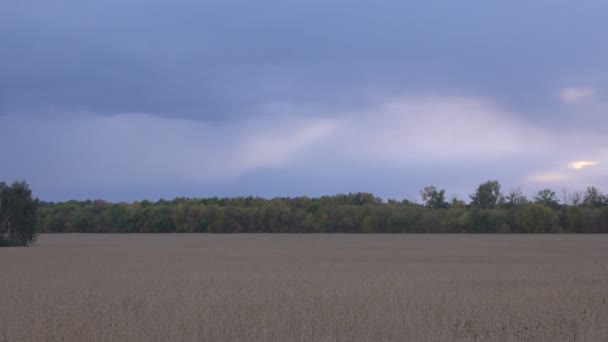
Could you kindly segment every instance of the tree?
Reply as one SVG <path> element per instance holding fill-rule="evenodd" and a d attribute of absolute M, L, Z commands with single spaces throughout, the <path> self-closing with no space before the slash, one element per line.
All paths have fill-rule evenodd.
<path fill-rule="evenodd" d="M 0 245 L 29 245 L 36 241 L 37 231 L 36 218 L 38 203 L 38 199 L 33 199 L 31 190 L 26 182 L 15 182 L 10 186 L 3 182 L 0 182 Z"/>
<path fill-rule="evenodd" d="M 557 226 L 558 219 L 556 213 L 549 208 L 541 204 L 536 203 L 528 205 L 523 212 L 522 232 L 529 233 L 544 233 L 559 232 L 561 228 Z"/>
<path fill-rule="evenodd" d="M 578 191 L 576 191 L 571 194 L 570 201 L 572 206 L 578 206 L 582 205 L 583 200 L 583 196 L 582 192 Z"/>
<path fill-rule="evenodd" d="M 536 204 L 541 204 L 545 206 L 553 209 L 557 209 L 559 206 L 559 201 L 555 192 L 549 189 L 543 189 L 538 192 L 534 199 Z"/>
<path fill-rule="evenodd" d="M 507 195 L 505 197 L 505 202 L 508 207 L 512 208 L 517 207 L 521 207 L 527 205 L 529 201 L 520 189 L 511 189 Z"/>
<path fill-rule="evenodd" d="M 352 193 L 314 198 L 304 197 L 264 199 L 255 197 L 213 198 L 177 198 L 172 200 L 146 201 L 127 203 L 111 203 L 100 200 L 71 201 L 55 203 L 40 203 L 35 219 L 40 232 L 108 232 L 119 233 L 152 232 L 194 232 L 227 233 L 245 232 L 290 233 L 354 232 L 367 233 L 438 233 L 442 232 L 497 233 L 545 233 L 554 232 L 591 233 L 608 233 L 608 198 L 596 188 L 589 188 L 587 192 L 568 194 L 558 209 L 548 207 L 557 203 L 557 198 L 551 190 L 541 190 L 534 199 L 537 203 L 530 203 L 519 189 L 510 191 L 502 198 L 498 181 L 488 181 L 479 186 L 469 205 L 455 196 L 446 204 L 445 191 L 432 186 L 424 188 L 421 193 L 425 206 L 409 201 L 383 200 L 368 193 Z M 27 185 L 23 183 L 11 186 L 1 183 L 0 220 L 0 240 L 2 244 L 19 242 L 15 232 L 17 215 L 8 207 L 15 208 L 16 198 L 32 198 Z"/>
<path fill-rule="evenodd" d="M 455 195 L 451 197 L 450 206 L 452 208 L 464 209 L 466 208 L 466 204 L 464 200 L 460 199 Z"/>
<path fill-rule="evenodd" d="M 583 199 L 583 205 L 587 207 L 595 208 L 599 208 L 608 205 L 608 198 L 604 195 L 595 187 L 588 187 Z"/>
<path fill-rule="evenodd" d="M 427 207 L 434 209 L 447 208 L 448 204 L 445 199 L 445 190 L 437 190 L 435 186 L 428 186 L 420 191 L 423 201 Z"/>
<path fill-rule="evenodd" d="M 470 196 L 472 201 L 471 205 L 479 207 L 483 209 L 488 209 L 493 208 L 499 203 L 503 201 L 503 198 L 500 190 L 501 187 L 498 181 L 494 180 L 495 181 L 487 181 L 479 185 L 477 189 L 475 194 Z"/>
<path fill-rule="evenodd" d="M 566 206 L 571 205 L 572 201 L 572 194 L 570 194 L 566 188 L 563 188 L 561 191 L 561 195 L 562 199 L 561 200 L 563 205 Z"/>

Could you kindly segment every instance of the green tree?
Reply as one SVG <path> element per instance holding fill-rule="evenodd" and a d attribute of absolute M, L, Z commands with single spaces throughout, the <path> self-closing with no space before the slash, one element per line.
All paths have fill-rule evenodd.
<path fill-rule="evenodd" d="M 505 202 L 506 206 L 510 208 L 521 207 L 527 205 L 529 202 L 527 198 L 522 192 L 520 189 L 513 189 L 509 191 L 509 192 L 505 197 Z"/>
<path fill-rule="evenodd" d="M 37 214 L 38 200 L 33 198 L 31 190 L 29 186 L 25 181 L 20 182 L 15 182 L 10 186 L 3 182 L 0 182 L 0 245 L 29 245 L 35 242 L 37 235 L 37 226 L 36 222 Z"/>
<path fill-rule="evenodd" d="M 557 209 L 559 206 L 559 201 L 555 192 L 549 189 L 543 189 L 538 192 L 534 199 L 535 203 L 544 205 L 545 206 L 553 209 Z"/>
<path fill-rule="evenodd" d="M 484 209 L 488 209 L 496 207 L 503 199 L 501 192 L 501 187 L 498 181 L 494 180 L 495 181 L 487 181 L 479 185 L 474 195 L 471 195 L 472 205 Z"/>
<path fill-rule="evenodd" d="M 504 227 L 508 222 L 508 217 L 506 211 L 501 209 L 482 209 L 475 207 L 470 210 L 471 227 L 467 232 L 476 233 L 489 233 L 506 232 Z M 509 227 L 508 231 L 510 231 Z"/>
<path fill-rule="evenodd" d="M 608 205 L 608 197 L 603 194 L 595 187 L 588 187 L 583 199 L 583 205 L 587 207 L 594 208 L 599 208 Z"/>
<path fill-rule="evenodd" d="M 557 214 L 549 208 L 541 204 L 534 203 L 527 206 L 524 210 L 521 224 L 522 232 L 527 233 L 546 233 L 559 232 L 562 230 L 558 225 L 559 220 Z"/>
<path fill-rule="evenodd" d="M 423 201 L 426 206 L 433 209 L 448 208 L 448 203 L 445 199 L 445 189 L 437 190 L 435 186 L 428 186 L 421 190 L 420 193 Z"/>
<path fill-rule="evenodd" d="M 489 180 L 478 187 L 470 206 L 455 197 L 448 206 L 445 199 L 445 191 L 431 186 L 424 189 L 421 193 L 425 202 L 425 206 L 405 200 L 383 200 L 368 193 L 353 193 L 315 198 L 303 197 L 266 199 L 254 197 L 215 198 L 176 198 L 172 200 L 146 201 L 127 203 L 111 203 L 100 200 L 71 201 L 56 203 L 41 203 L 36 214 L 39 232 L 120 232 L 124 233 L 143 232 L 208 232 L 212 233 L 261 232 L 274 233 L 335 232 L 390 233 L 437 233 L 448 232 L 491 233 L 554 232 L 595 233 L 608 232 L 608 208 L 605 195 L 595 188 L 590 188 L 584 196 L 566 196 L 561 206 L 556 206 L 557 199 L 551 190 L 543 190 L 534 198 L 538 203 L 530 204 L 520 190 L 511 190 L 503 199 L 498 182 Z M 3 210 L 0 218 L 3 241 L 8 239 L 6 230 L 9 213 Z M 9 187 L 2 182 L 2 191 L 6 192 Z"/>

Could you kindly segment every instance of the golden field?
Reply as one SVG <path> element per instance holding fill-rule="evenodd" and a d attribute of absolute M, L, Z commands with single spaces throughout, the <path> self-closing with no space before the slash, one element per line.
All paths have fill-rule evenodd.
<path fill-rule="evenodd" d="M 301 235 L 261 234 L 210 235 L 204 234 L 128 235 L 59 234 L 40 236 L 35 248 L 0 248 L 0 341 L 608 341 L 608 235 Z"/>

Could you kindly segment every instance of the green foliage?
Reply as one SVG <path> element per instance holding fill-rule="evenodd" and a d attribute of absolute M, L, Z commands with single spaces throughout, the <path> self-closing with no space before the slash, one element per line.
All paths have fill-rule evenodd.
<path fill-rule="evenodd" d="M 445 190 L 437 190 L 435 186 L 428 186 L 420 191 L 422 199 L 426 206 L 432 209 L 436 209 L 447 208 L 448 204 L 445 199 Z"/>
<path fill-rule="evenodd" d="M 555 209 L 559 207 L 559 201 L 555 192 L 549 189 L 544 189 L 540 191 L 539 191 L 535 197 L 535 199 L 534 197 L 535 203 L 543 205 L 547 207 Z"/>
<path fill-rule="evenodd" d="M 504 204 L 509 208 L 513 208 L 520 207 L 527 205 L 529 202 L 526 196 L 522 193 L 520 189 L 513 189 L 509 191 L 509 193 L 505 196 L 504 200 Z"/>
<path fill-rule="evenodd" d="M 0 244 L 28 245 L 34 242 L 37 232 L 146 233 L 262 233 L 517 233 L 608 233 L 608 199 L 597 189 L 590 186 L 581 201 L 572 201 L 572 205 L 560 205 L 553 191 L 545 188 L 534 197 L 535 203 L 530 203 L 519 190 L 513 190 L 503 198 L 498 181 L 487 181 L 479 186 L 468 205 L 463 201 L 454 198 L 449 204 L 445 199 L 445 190 L 439 190 L 433 186 L 425 187 L 421 192 L 424 204 L 420 205 L 406 200 L 383 200 L 368 193 L 354 193 L 316 198 L 303 197 L 266 199 L 256 197 L 214 198 L 178 198 L 153 202 L 147 200 L 130 203 L 110 203 L 102 200 L 70 201 L 58 203 L 40 203 L 32 198 L 31 191 L 25 182 L 15 182 L 10 186 L 0 181 Z"/>
<path fill-rule="evenodd" d="M 470 211 L 471 223 L 471 232 L 478 233 L 493 233 L 504 232 L 511 229 L 505 229 L 505 225 L 508 225 L 508 220 L 507 211 L 500 209 L 483 209 L 475 207 Z"/>
<path fill-rule="evenodd" d="M 546 233 L 559 232 L 561 228 L 558 225 L 558 218 L 557 213 L 545 205 L 535 203 L 527 206 L 524 210 L 521 223 L 522 232 L 527 233 Z"/>
<path fill-rule="evenodd" d="M 448 207 L 416 204 L 406 201 L 383 201 L 368 194 L 351 194 L 313 198 L 304 197 L 267 199 L 256 198 L 190 199 L 182 198 L 171 201 L 120 203 L 113 204 L 102 201 L 72 201 L 61 203 L 49 203 L 42 205 L 38 212 L 40 230 L 44 232 L 148 232 L 163 233 L 168 232 L 191 233 L 197 232 L 224 233 L 246 232 L 251 233 L 414 233 L 553 233 L 558 232 L 581 233 L 608 233 L 608 206 L 597 208 L 577 206 L 552 207 L 520 200 L 491 208 L 472 205 L 468 207 L 461 201 L 456 201 Z"/>
<path fill-rule="evenodd" d="M 494 180 L 495 181 L 487 181 L 484 183 L 480 184 L 474 195 L 469 196 L 472 200 L 471 204 L 482 209 L 490 209 L 496 207 L 496 205 L 502 202 L 503 198 L 501 192 L 501 187 L 498 181 Z"/>
<path fill-rule="evenodd" d="M 583 199 L 583 205 L 587 207 L 594 208 L 598 208 L 603 207 L 608 205 L 608 197 L 600 192 L 597 188 L 593 187 L 588 187 Z"/>
<path fill-rule="evenodd" d="M 14 245 L 21 246 L 29 245 L 35 242 L 37 235 L 37 230 L 38 226 L 36 225 L 38 200 L 33 198 L 31 190 L 26 182 L 14 182 L 10 186 L 3 182 L 0 182 L 0 246 L 10 246 Z"/>

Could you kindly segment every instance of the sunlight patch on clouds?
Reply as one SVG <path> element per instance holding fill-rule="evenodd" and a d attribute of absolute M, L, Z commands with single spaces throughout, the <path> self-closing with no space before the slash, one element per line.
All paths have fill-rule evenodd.
<path fill-rule="evenodd" d="M 555 172 L 545 172 L 543 173 L 534 173 L 528 176 L 528 181 L 542 183 L 553 183 L 566 181 L 572 178 L 568 175 L 563 173 Z"/>
<path fill-rule="evenodd" d="M 419 169 L 422 164 L 465 165 L 485 167 L 494 163 L 500 164 L 510 160 L 508 170 L 495 170 L 492 177 L 507 173 L 523 182 L 560 184 L 575 182 L 597 184 L 597 176 L 586 172 L 583 176 L 565 168 L 553 169 L 553 166 L 563 163 L 563 159 L 597 152 L 608 143 L 603 135 L 587 134 L 582 136 L 574 132 L 556 130 L 524 119 L 482 97 L 438 96 L 404 96 L 385 99 L 372 108 L 360 112 L 348 111 L 333 113 L 335 129 L 323 143 L 324 153 L 332 152 L 340 160 L 356 161 L 365 164 L 373 164 L 391 168 Z M 537 172 L 530 170 L 532 164 L 547 165 L 548 170 Z M 596 162 L 583 161 L 574 165 L 578 167 L 589 166 Z M 319 113 L 317 107 L 309 112 Z M 307 112 L 299 107 L 298 112 Z"/>
<path fill-rule="evenodd" d="M 35 119 L 27 120 L 13 120 L 12 129 L 23 132 L 23 137 L 33 134 L 46 143 L 44 147 L 47 173 L 55 175 L 54 181 L 65 183 L 100 184 L 120 184 L 186 181 L 191 182 L 216 182 L 231 181 L 256 168 L 285 167 L 297 156 L 304 153 L 328 137 L 335 130 L 331 119 L 286 118 L 282 119 L 263 117 L 220 125 L 201 121 L 166 118 L 145 114 L 127 114 L 113 116 L 73 115 L 61 120 Z M 22 156 L 37 154 L 38 146 L 30 146 L 25 142 L 20 142 L 23 152 L 15 157 L 17 165 L 25 164 Z M 33 172 L 22 176 L 35 180 L 38 175 Z M 11 117 L 0 117 L 0 127 L 5 126 L 2 120 L 9 121 Z"/>
<path fill-rule="evenodd" d="M 595 94 L 595 90 L 590 88 L 578 87 L 568 87 L 560 90 L 559 95 L 560 99 L 565 103 L 574 103 L 593 98 Z"/>
<path fill-rule="evenodd" d="M 235 145 L 234 154 L 232 157 L 232 166 L 238 169 L 252 169 L 260 167 L 281 167 L 289 160 L 309 147 L 325 140 L 335 131 L 335 125 L 332 120 L 324 119 L 318 119 L 314 120 L 293 120 L 274 127 L 270 130 L 259 129 L 251 133 L 251 136 Z"/>
<path fill-rule="evenodd" d="M 599 163 L 592 161 L 577 161 L 568 163 L 569 168 L 578 170 L 584 168 L 584 167 L 593 166 L 597 165 Z"/>
<path fill-rule="evenodd" d="M 539 151 L 549 146 L 550 139 L 543 129 L 518 120 L 507 112 L 482 99 L 474 98 L 443 96 L 432 96 L 428 97 L 404 97 L 387 100 L 375 108 L 361 113 L 348 113 L 340 120 L 340 141 L 350 141 L 351 155 L 372 159 L 380 159 L 392 162 L 410 163 L 417 160 L 500 159 L 507 157 L 526 155 Z"/>

